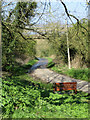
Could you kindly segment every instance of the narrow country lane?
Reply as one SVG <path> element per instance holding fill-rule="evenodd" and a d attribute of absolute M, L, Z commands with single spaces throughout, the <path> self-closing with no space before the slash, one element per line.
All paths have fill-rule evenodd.
<path fill-rule="evenodd" d="M 46 81 L 47 83 L 62 82 L 77 82 L 77 90 L 79 90 L 85 92 L 90 93 L 89 89 L 88 91 L 88 87 L 90 84 L 90 82 L 88 82 L 80 80 L 75 79 L 64 75 L 59 74 L 53 71 L 46 68 L 40 69 L 42 68 L 37 68 L 39 69 L 35 69 L 32 73 L 28 74 L 30 75 L 37 78 L 41 79 L 42 81 Z"/>
<path fill-rule="evenodd" d="M 51 70 L 46 68 L 47 63 L 48 65 L 48 60 L 44 58 L 38 58 L 39 61 L 31 67 L 29 71 L 27 72 L 31 74 L 28 75 L 30 75 L 48 83 L 53 83 L 58 82 L 56 83 L 63 82 L 77 82 L 77 90 L 79 90 L 85 92 L 90 93 L 89 88 L 88 90 L 90 83 L 90 82 L 87 82 L 85 81 L 72 78 L 65 75 L 62 75 Z"/>
<path fill-rule="evenodd" d="M 45 68 L 48 63 L 48 60 L 44 58 L 37 58 L 38 60 L 38 62 L 31 67 L 28 71 L 28 73 L 30 73 L 34 71 L 35 69 L 40 68 Z"/>

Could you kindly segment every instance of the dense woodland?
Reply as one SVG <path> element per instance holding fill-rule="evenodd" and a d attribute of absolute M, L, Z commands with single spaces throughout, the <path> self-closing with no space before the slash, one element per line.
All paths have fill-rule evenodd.
<path fill-rule="evenodd" d="M 2 51 L 2 61 L 3 69 L 11 69 L 14 65 L 16 62 L 16 58 L 22 58 L 24 59 L 28 57 L 32 58 L 35 57 L 36 53 L 35 44 L 36 46 L 36 41 L 32 35 L 28 35 L 24 33 L 25 29 L 28 33 L 28 31 L 34 31 L 38 33 L 42 41 L 43 37 L 41 36 L 44 36 L 44 39 L 50 44 L 50 48 L 48 52 L 47 47 L 44 51 L 42 50 L 43 53 L 42 57 L 46 57 L 45 56 L 49 57 L 51 53 L 52 54 L 54 54 L 50 51 L 54 50 L 53 51 L 56 57 L 59 60 L 67 64 L 67 42 L 65 25 L 63 25 L 63 29 L 60 24 L 61 23 L 47 23 L 46 27 L 47 26 L 51 26 L 49 28 L 47 27 L 46 33 L 44 33 L 41 31 L 38 32 L 37 28 L 34 27 L 35 23 L 30 23 L 31 19 L 38 13 L 35 13 L 35 9 L 37 8 L 37 3 L 33 2 L 26 2 L 28 3 L 22 2 L 18 2 L 15 7 L 15 8 L 9 11 L 8 10 L 8 14 L 4 10 L 3 8 L 2 15 L 2 44 L 3 42 Z M 79 21 L 79 25 L 78 22 L 69 26 L 68 29 L 68 34 L 70 51 L 71 61 L 72 61 L 75 59 L 80 61 L 80 66 L 77 67 L 83 67 L 84 64 L 87 68 L 89 62 L 88 57 L 88 21 L 87 19 L 83 19 Z M 42 29 L 43 29 L 44 32 L 44 26 Z M 47 30 L 50 29 L 49 31 Z"/>
<path fill-rule="evenodd" d="M 2 54 L 2 64 L 4 69 L 8 69 L 8 70 L 12 68 L 12 66 L 13 68 L 16 61 L 16 58 L 21 58 L 19 57 L 23 58 L 27 56 L 33 57 L 35 54 L 35 43 L 36 43 L 34 39 L 31 37 L 29 37 L 25 35 L 23 35 L 24 29 L 26 26 L 30 24 L 30 19 L 35 16 L 34 10 L 37 6 L 38 5 L 34 2 L 27 3 L 23 2 L 18 2 L 13 10 L 10 11 L 8 16 L 6 15 L 5 14 L 3 10 L 2 15 L 2 44 L 3 42 L 2 51 L 3 51 Z"/>
<path fill-rule="evenodd" d="M 68 32 L 69 46 L 70 54 L 71 68 L 78 68 L 83 69 L 83 68 L 87 69 L 89 65 L 88 46 L 89 48 L 89 32 L 88 28 L 89 24 L 88 20 L 86 18 L 79 20 L 75 16 L 68 13 L 67 7 L 64 2 L 60 0 L 61 4 L 64 6 L 65 12 L 68 18 L 68 19 L 75 18 L 77 22 L 68 25 L 68 31 L 67 31 L 66 27 L 66 23 L 62 25 L 60 22 L 47 23 L 39 27 L 37 24 L 41 18 L 44 14 L 45 6 L 48 6 L 49 9 L 51 4 L 47 2 L 43 3 L 44 5 L 43 13 L 37 12 L 38 7 L 38 3 L 33 1 L 25 2 L 18 2 L 14 3 L 14 2 L 9 3 L 2 1 L 1 19 L 2 31 L 2 74 L 3 72 L 2 81 L 2 106 L 1 104 L 3 114 L 3 118 L 52 118 L 50 117 L 57 118 L 67 118 L 67 117 L 71 118 L 75 117 L 78 118 L 82 117 L 83 118 L 88 118 L 88 94 L 86 93 L 78 92 L 77 95 L 72 94 L 70 95 L 64 93 L 60 95 L 57 93 L 53 95 L 52 85 L 43 83 L 41 81 L 35 80 L 31 77 L 26 74 L 27 70 L 38 60 L 35 60 L 36 57 L 49 57 L 55 56 L 53 58 L 54 64 L 68 65 L 67 42 L 67 38 L 66 33 Z M 37 17 L 39 18 L 35 21 L 37 22 L 32 22 L 32 20 Z M 67 113 L 67 107 L 70 110 Z M 12 4 L 13 7 L 9 8 Z M 30 34 L 33 32 L 35 34 Z M 88 81 L 88 76 L 86 80 Z M 88 74 L 88 71 L 85 72 Z M 3 73 L 6 72 L 6 75 Z"/>

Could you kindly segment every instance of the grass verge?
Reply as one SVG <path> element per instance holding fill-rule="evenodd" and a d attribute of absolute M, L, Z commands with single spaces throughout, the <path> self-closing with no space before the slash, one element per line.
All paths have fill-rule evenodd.
<path fill-rule="evenodd" d="M 45 57 L 48 61 L 47 69 L 48 68 L 50 68 L 54 66 L 56 64 L 54 63 L 52 58 Z"/>
<path fill-rule="evenodd" d="M 58 72 L 58 73 L 66 75 L 76 79 L 84 80 L 90 82 L 89 78 L 90 70 L 90 69 L 86 68 L 82 69 L 77 69 L 73 68 L 69 69 L 68 68 L 67 66 L 53 66 L 51 69 L 54 71 Z"/>

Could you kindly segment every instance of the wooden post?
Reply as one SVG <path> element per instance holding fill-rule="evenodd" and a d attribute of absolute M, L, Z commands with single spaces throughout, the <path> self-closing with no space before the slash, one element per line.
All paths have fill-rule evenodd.
<path fill-rule="evenodd" d="M 2 92 L 2 44 L 1 40 L 2 36 L 1 34 L 2 30 L 1 19 L 1 5 L 2 7 L 1 2 L 0 0 L 0 96 L 1 102 L 2 104 L 2 96 L 1 98 Z M 1 104 L 0 106 L 0 117 L 2 120 L 2 113 Z"/>
<path fill-rule="evenodd" d="M 88 38 L 87 42 L 88 48 L 88 62 L 87 67 L 90 68 L 90 62 L 89 64 L 90 58 L 90 0 L 89 1 L 88 3 L 87 1 L 88 9 Z"/>
<path fill-rule="evenodd" d="M 68 33 L 68 20 L 66 18 L 66 31 L 67 43 L 67 47 L 68 59 L 68 65 L 69 69 L 71 69 L 70 58 L 70 53 L 69 46 Z"/>
<path fill-rule="evenodd" d="M 1 4 L 1 0 L 0 3 L 0 78 L 2 74 L 1 75 L 2 69 L 2 40 L 1 42 L 2 36 L 2 31 L 1 18 L 1 9 L 2 5 Z"/>

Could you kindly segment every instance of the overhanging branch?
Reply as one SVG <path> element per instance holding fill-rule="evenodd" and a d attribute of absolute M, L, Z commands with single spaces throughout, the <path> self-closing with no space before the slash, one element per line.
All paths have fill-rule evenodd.
<path fill-rule="evenodd" d="M 4 6 L 0 6 L 0 9 L 6 7 L 13 4 L 12 3 L 11 1 L 10 3 Z"/>
<path fill-rule="evenodd" d="M 12 34 L 9 28 L 5 25 L 3 21 L 2 20 L 2 24 L 5 28 L 6 26 L 6 28 L 9 33 L 11 37 L 11 39 L 12 37 L 13 39 Z"/>
<path fill-rule="evenodd" d="M 26 28 L 26 27 L 22 27 L 17 25 L 16 26 L 11 23 L 5 22 L 7 28 L 7 25 L 10 25 L 11 27 L 16 27 L 16 28 L 19 28 L 23 30 L 28 30 L 28 31 L 32 31 L 38 33 L 40 35 L 44 37 L 47 37 L 46 35 L 47 35 L 47 33 L 44 34 L 44 33 L 41 32 L 33 28 Z M 23 35 L 21 35 L 24 39 L 27 39 L 27 38 L 24 38 L 24 36 Z M 23 34 L 19 32 L 19 34 Z M 9 28 L 8 29 L 9 30 Z M 3 22 L 4 23 L 4 22 Z M 29 39 L 29 38 L 28 38 Z M 48 38 L 47 39 L 48 39 Z"/>
<path fill-rule="evenodd" d="M 73 15 L 70 14 L 68 15 L 76 19 L 78 24 L 81 26 L 79 27 L 81 27 L 87 31 L 88 33 L 88 31 L 84 26 L 83 27 L 79 21 L 80 20 Z"/>
<path fill-rule="evenodd" d="M 21 35 L 21 37 L 26 40 L 28 39 L 32 39 L 28 37 L 27 39 L 20 31 L 16 31 Z"/>
<path fill-rule="evenodd" d="M 77 24 L 81 26 L 79 27 L 81 27 L 87 31 L 88 33 L 88 30 L 80 24 L 79 19 L 77 18 L 73 15 L 69 14 L 67 8 L 65 4 L 62 0 L 60 0 L 60 1 L 64 7 L 66 13 L 73 25 L 74 25 L 74 24 L 71 18 L 72 17 L 77 20 Z M 71 17 L 70 18 L 70 16 L 71 16 Z"/>
<path fill-rule="evenodd" d="M 20 27 L 21 29 L 30 30 L 39 34 L 42 36 L 46 37 L 46 34 L 42 33 L 41 32 L 34 29 L 35 28 L 30 28 Z"/>
<path fill-rule="evenodd" d="M 40 20 L 44 13 L 46 7 L 46 3 L 45 1 L 43 12 L 42 13 L 36 22 L 33 23 L 29 26 L 32 26 L 37 23 L 38 23 L 39 19 Z"/>

